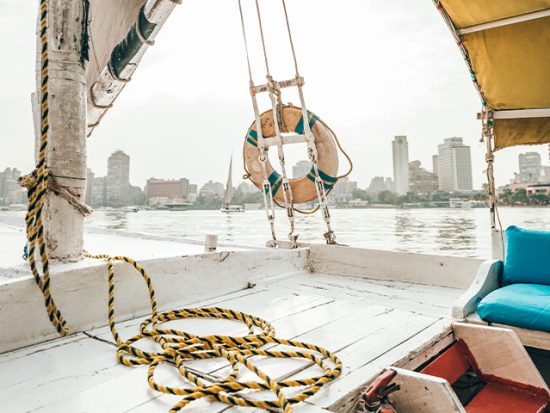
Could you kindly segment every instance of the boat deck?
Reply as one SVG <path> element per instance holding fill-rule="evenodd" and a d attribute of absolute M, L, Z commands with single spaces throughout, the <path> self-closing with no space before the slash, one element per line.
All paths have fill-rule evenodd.
<path fill-rule="evenodd" d="M 464 290 L 400 282 L 378 281 L 315 273 L 301 272 L 255 288 L 243 290 L 198 303 L 193 306 L 220 306 L 253 314 L 266 319 L 273 324 L 279 337 L 314 343 L 335 352 L 344 363 L 343 375 L 306 402 L 296 407 L 297 412 L 346 411 L 349 406 L 349 394 L 368 381 L 387 365 L 403 366 L 422 363 L 422 352 L 418 349 L 432 346 L 434 352 L 449 339 L 450 305 Z M 127 367 L 117 364 L 113 340 L 108 329 L 104 327 L 10 352 L 0 355 L 0 398 L 4 412 L 105 412 L 166 413 L 180 398 L 156 393 L 147 386 L 147 367 Z M 281 360 L 263 359 L 257 365 L 273 377 L 306 377 L 316 373 L 317 367 L 300 360 Z M 195 320 L 172 321 L 177 327 L 199 335 L 214 334 L 245 334 L 242 324 L 221 320 Z M 203 399 L 192 403 L 181 412 L 229 413 L 255 411 L 249 408 L 232 408 L 220 403 Z M 193 368 L 205 377 L 220 378 L 228 373 L 226 360 L 211 359 L 194 362 Z M 182 385 L 172 368 L 163 367 L 158 369 L 157 380 L 163 384 Z M 140 319 L 120 323 L 119 331 L 124 338 L 136 333 Z"/>

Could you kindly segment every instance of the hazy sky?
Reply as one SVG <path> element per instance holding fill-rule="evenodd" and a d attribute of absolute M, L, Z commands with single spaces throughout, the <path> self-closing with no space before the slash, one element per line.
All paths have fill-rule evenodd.
<path fill-rule="evenodd" d="M 431 171 L 431 157 L 444 137 L 461 136 L 472 149 L 474 185 L 478 189 L 483 181 L 484 147 L 479 143 L 480 126 L 475 117 L 480 103 L 458 50 L 431 0 L 287 0 L 301 72 L 306 80 L 305 94 L 308 108 L 331 125 L 354 160 L 355 168 L 352 178 L 365 188 L 374 175 L 392 176 L 391 141 L 394 135 L 406 134 L 409 140 L 410 160 L 418 159 Z M 209 179 L 225 181 L 231 151 L 236 162 L 234 183 L 242 172 L 241 157 L 243 138 L 253 117 L 248 90 L 248 76 L 236 0 L 184 0 L 168 21 L 124 92 L 88 141 L 88 164 L 97 175 L 106 174 L 106 159 L 113 150 L 122 149 L 131 156 L 131 182 L 142 187 L 148 177 L 166 178 L 187 177 L 199 185 Z M 33 132 L 30 97 L 34 84 L 35 32 L 37 1 L 0 0 L 0 80 L 0 169 L 13 165 L 28 173 L 33 167 Z M 261 0 L 272 74 L 277 80 L 294 76 L 280 1 Z M 506 149 L 496 155 L 496 175 L 498 185 L 506 183 L 517 169 L 517 153 L 537 148 L 543 155 L 544 163 L 548 163 L 547 147 Z M 256 81 L 265 76 L 252 0 L 242 0 L 246 11 Z M 289 151 L 288 164 L 305 157 L 305 147 L 295 145 Z M 295 95 L 287 92 L 283 100 L 298 103 Z M 261 102 L 263 110 L 269 107 L 265 97 Z"/>

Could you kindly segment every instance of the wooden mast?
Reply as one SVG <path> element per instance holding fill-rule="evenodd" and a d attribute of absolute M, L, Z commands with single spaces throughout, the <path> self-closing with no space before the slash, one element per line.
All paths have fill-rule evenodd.
<path fill-rule="evenodd" d="M 87 46 L 86 2 L 69 0 L 49 0 L 48 42 L 49 60 L 49 139 L 47 161 L 50 173 L 58 185 L 65 189 L 79 200 L 84 201 L 86 181 L 86 92 L 85 69 Z M 84 216 L 64 199 L 53 192 L 48 190 L 45 206 L 45 231 L 50 257 L 54 259 L 75 259 L 81 256 L 83 245 L 83 232 Z M 33 98 L 35 109 L 40 95 L 40 85 L 38 81 L 36 94 Z M 39 78 L 42 61 L 37 57 L 37 77 Z"/>

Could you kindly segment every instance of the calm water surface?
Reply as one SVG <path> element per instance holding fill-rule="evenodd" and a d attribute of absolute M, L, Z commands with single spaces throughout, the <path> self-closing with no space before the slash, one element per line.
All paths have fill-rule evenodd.
<path fill-rule="evenodd" d="M 378 249 L 422 253 L 486 258 L 490 256 L 489 218 L 487 209 L 334 209 L 332 213 L 333 226 L 339 242 L 354 246 Z M 248 211 L 244 213 L 223 214 L 218 211 L 142 211 L 135 213 L 119 211 L 97 210 L 85 221 L 88 227 L 146 233 L 204 240 L 205 233 L 218 234 L 220 241 L 252 245 L 264 245 L 270 234 L 264 211 Z M 499 209 L 503 226 L 515 225 L 528 228 L 550 230 L 550 208 L 503 208 Z M 297 216 L 297 231 L 300 235 L 299 240 L 306 241 L 323 242 L 324 224 L 319 216 Z M 0 212 L 0 222 L 23 227 L 24 212 Z M 285 239 L 289 228 L 283 211 L 279 211 L 277 218 L 278 238 Z"/>
<path fill-rule="evenodd" d="M 453 255 L 485 258 L 490 256 L 489 214 L 486 209 L 334 209 L 332 213 L 333 226 L 339 242 L 354 246 L 388 250 L 435 254 Z M 86 220 L 88 226 L 165 235 L 203 240 L 205 232 L 219 234 L 220 241 L 254 245 L 264 245 L 270 234 L 264 211 L 248 211 L 244 213 L 223 214 L 218 211 L 141 211 L 137 213 L 128 213 L 117 211 L 97 211 Z M 503 208 L 499 209 L 503 226 L 515 225 L 529 228 L 550 230 L 550 208 Z M 320 216 L 297 216 L 298 240 L 321 242 L 325 228 Z M 288 225 L 284 213 L 278 212 L 277 219 L 278 238 L 286 239 Z"/>

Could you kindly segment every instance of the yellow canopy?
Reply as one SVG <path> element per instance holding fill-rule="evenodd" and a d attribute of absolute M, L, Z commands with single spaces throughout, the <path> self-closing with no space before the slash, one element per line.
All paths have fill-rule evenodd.
<path fill-rule="evenodd" d="M 462 43 L 469 58 L 474 80 L 489 108 L 494 114 L 495 149 L 499 149 L 516 145 L 550 143 L 550 0 L 439 0 L 440 5 L 450 20 L 451 27 Z"/>

